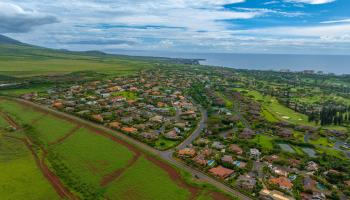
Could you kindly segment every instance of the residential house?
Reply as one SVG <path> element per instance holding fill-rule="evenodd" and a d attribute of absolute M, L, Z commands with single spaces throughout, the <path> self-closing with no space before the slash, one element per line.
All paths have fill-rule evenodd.
<path fill-rule="evenodd" d="M 191 148 L 183 148 L 185 149 L 180 149 L 178 152 L 178 156 L 181 157 L 188 157 L 192 158 L 194 157 L 196 153 L 195 149 Z"/>
<path fill-rule="evenodd" d="M 126 133 L 130 133 L 133 134 L 137 132 L 138 130 L 136 128 L 132 127 L 123 127 L 121 130 Z"/>
<path fill-rule="evenodd" d="M 231 144 L 228 149 L 230 151 L 238 155 L 242 155 L 243 153 L 243 149 L 241 148 L 236 144 Z"/>
<path fill-rule="evenodd" d="M 221 159 L 221 160 L 223 163 L 227 163 L 232 164 L 233 163 L 233 159 L 231 155 L 224 155 Z"/>
<path fill-rule="evenodd" d="M 274 178 L 270 178 L 269 180 L 272 184 L 276 184 L 277 185 L 282 189 L 290 191 L 292 189 L 293 185 L 293 184 L 288 178 L 284 177 L 280 176 L 282 177 Z"/>
<path fill-rule="evenodd" d="M 206 166 L 207 164 L 207 160 L 205 159 L 205 155 L 201 154 L 199 154 L 192 159 L 196 164 L 197 164 L 201 166 Z"/>
<path fill-rule="evenodd" d="M 254 137 L 255 136 L 255 132 L 252 130 L 248 128 L 245 128 L 239 135 L 240 138 L 245 139 L 250 139 Z"/>
<path fill-rule="evenodd" d="M 164 137 L 168 139 L 177 140 L 181 138 L 181 135 L 180 137 L 174 129 L 164 134 Z"/>
<path fill-rule="evenodd" d="M 212 148 L 214 148 L 218 150 L 221 150 L 225 148 L 225 144 L 224 146 L 221 142 L 217 141 L 214 141 L 212 145 Z"/>
<path fill-rule="evenodd" d="M 317 171 L 319 167 L 318 164 L 313 161 L 309 161 L 307 164 L 306 169 L 309 171 Z"/>
<path fill-rule="evenodd" d="M 249 190 L 253 190 L 257 182 L 257 180 L 252 176 L 248 174 L 244 174 L 246 175 L 240 175 L 237 180 L 236 183 L 237 181 L 238 186 L 242 188 L 242 189 Z"/>
<path fill-rule="evenodd" d="M 224 179 L 230 176 L 234 173 L 234 170 L 229 169 L 221 166 L 217 166 L 219 167 L 211 168 L 209 171 L 211 174 L 217 177 Z"/>
<path fill-rule="evenodd" d="M 248 163 L 240 161 L 236 160 L 237 161 L 233 161 L 233 163 L 236 167 L 240 168 L 244 168 L 248 165 L 246 164 Z"/>
<path fill-rule="evenodd" d="M 109 127 L 113 129 L 120 129 L 121 125 L 121 123 L 116 121 L 109 123 Z"/>
<path fill-rule="evenodd" d="M 250 150 L 250 157 L 255 159 L 258 160 L 260 159 L 261 152 L 257 149 L 253 148 L 251 149 Z"/>
<path fill-rule="evenodd" d="M 281 192 L 274 190 L 273 190 L 264 189 L 259 192 L 259 194 L 261 199 L 266 200 L 295 200 L 294 198 L 286 195 Z"/>
<path fill-rule="evenodd" d="M 102 116 L 103 115 L 97 114 L 95 114 L 91 116 L 91 119 L 97 122 L 102 123 L 104 120 Z"/>
<path fill-rule="evenodd" d="M 158 139 L 159 137 L 160 136 L 156 133 L 152 132 L 144 132 L 146 133 L 142 133 L 141 136 L 145 139 L 153 141 Z"/>

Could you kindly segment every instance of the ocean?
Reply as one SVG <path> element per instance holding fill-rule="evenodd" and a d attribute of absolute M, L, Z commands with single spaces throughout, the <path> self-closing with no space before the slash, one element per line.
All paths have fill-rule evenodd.
<path fill-rule="evenodd" d="M 326 73 L 345 74 L 350 74 L 350 55 L 303 55 L 289 54 L 291 55 L 283 54 L 241 54 L 219 53 L 181 53 L 167 52 L 145 51 L 114 51 L 113 53 L 119 54 L 139 56 L 169 57 L 172 58 L 181 58 L 204 59 L 204 60 L 199 62 L 204 65 L 222 66 L 240 69 L 272 70 L 278 71 L 288 69 L 292 71 L 300 71 L 307 70 L 322 71 Z"/>

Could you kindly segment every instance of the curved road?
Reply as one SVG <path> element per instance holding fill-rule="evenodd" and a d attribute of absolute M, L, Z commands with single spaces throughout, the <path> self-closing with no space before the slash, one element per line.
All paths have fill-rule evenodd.
<path fill-rule="evenodd" d="M 91 127 L 96 128 L 111 134 L 116 137 L 125 141 L 137 147 L 141 150 L 145 152 L 150 153 L 161 158 L 171 164 L 195 176 L 195 175 L 201 179 L 215 186 L 220 189 L 237 197 L 243 200 L 251 200 L 251 198 L 243 194 L 238 191 L 233 189 L 205 174 L 200 171 L 190 167 L 186 165 L 182 162 L 172 157 L 174 149 L 166 151 L 160 151 L 153 148 L 147 145 L 124 134 L 110 129 L 102 125 L 99 125 L 72 115 L 61 112 L 50 108 L 46 106 L 36 104 L 32 102 L 20 99 L 11 99 L 19 102 L 51 113 L 80 123 Z M 201 109 L 201 119 L 197 127 L 191 135 L 180 144 L 176 148 L 183 148 L 190 144 L 199 136 L 201 132 L 205 127 L 206 122 L 207 118 L 207 113 L 205 109 Z"/>

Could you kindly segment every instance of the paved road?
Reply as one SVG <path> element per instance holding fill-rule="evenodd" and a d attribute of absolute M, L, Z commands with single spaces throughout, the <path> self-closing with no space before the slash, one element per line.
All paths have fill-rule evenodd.
<path fill-rule="evenodd" d="M 172 155 L 174 150 L 163 151 L 159 151 L 147 145 L 124 134 L 110 129 L 101 125 L 96 124 L 91 122 L 72 115 L 61 112 L 50 108 L 46 106 L 40 105 L 27 101 L 20 99 L 12 99 L 18 101 L 39 109 L 62 116 L 70 120 L 75 121 L 90 127 L 96 128 L 111 134 L 116 137 L 134 145 L 142 151 L 153 155 L 159 157 L 163 160 L 195 176 L 195 175 L 200 179 L 205 181 L 215 186 L 220 189 L 237 197 L 243 200 L 251 200 L 251 198 L 243 194 L 238 191 L 231 188 L 207 175 L 197 170 L 186 165 L 182 162 L 176 159 Z M 195 130 L 185 141 L 180 144 L 177 148 L 181 148 L 186 146 L 192 142 L 195 138 L 197 138 L 205 126 L 205 123 L 207 119 L 207 114 L 205 110 L 201 109 L 202 114 L 200 122 Z"/>
<path fill-rule="evenodd" d="M 205 127 L 206 126 L 207 118 L 207 111 L 202 108 L 200 109 L 201 113 L 201 119 L 197 126 L 197 127 L 192 134 L 185 139 L 182 143 L 177 146 L 178 149 L 180 149 L 184 148 L 190 144 L 197 138 L 201 135 L 200 134 Z"/>

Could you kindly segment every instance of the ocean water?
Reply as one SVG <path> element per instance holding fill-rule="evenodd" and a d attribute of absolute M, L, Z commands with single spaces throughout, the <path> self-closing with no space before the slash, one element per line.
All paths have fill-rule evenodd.
<path fill-rule="evenodd" d="M 178 58 L 182 58 L 205 59 L 199 62 L 204 65 L 222 66 L 240 69 L 274 70 L 283 70 L 288 69 L 294 71 L 313 70 L 318 71 L 322 71 L 326 73 L 345 74 L 350 74 L 350 55 L 294 55 L 280 54 L 240 54 L 218 53 L 179 53 L 167 52 L 145 51 L 117 51 L 112 53 L 114 53 L 127 55 L 148 56 Z"/>

